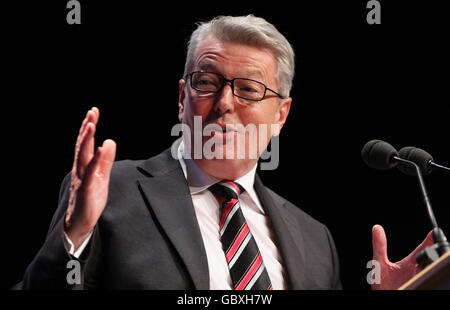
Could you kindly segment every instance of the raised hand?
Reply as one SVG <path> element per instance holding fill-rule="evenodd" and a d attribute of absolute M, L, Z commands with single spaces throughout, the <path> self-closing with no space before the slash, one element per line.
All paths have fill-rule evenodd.
<path fill-rule="evenodd" d="M 95 149 L 95 142 L 94 138 L 99 116 L 99 110 L 95 107 L 88 111 L 85 118 L 82 123 L 76 142 L 74 160 L 72 168 L 69 202 L 65 219 L 65 231 L 68 236 L 74 245 L 75 250 L 81 245 L 94 228 L 106 205 L 108 194 L 108 189 L 111 169 L 115 158 L 116 150 L 116 143 L 112 140 L 105 140 L 102 146 Z"/>
<path fill-rule="evenodd" d="M 387 255 L 387 242 L 385 233 L 383 227 L 379 225 L 375 225 L 372 230 L 373 260 L 377 260 L 380 265 L 380 284 L 372 284 L 372 289 L 375 290 L 381 290 L 379 289 L 390 290 L 397 289 L 407 281 L 417 274 L 420 270 L 416 261 L 416 255 L 425 248 L 433 244 L 432 234 L 431 230 L 425 239 L 418 247 L 402 260 L 395 263 L 390 262 Z"/>

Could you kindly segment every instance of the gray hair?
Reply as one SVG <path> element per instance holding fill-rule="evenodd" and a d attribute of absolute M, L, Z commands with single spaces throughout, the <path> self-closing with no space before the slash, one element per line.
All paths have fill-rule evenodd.
<path fill-rule="evenodd" d="M 219 16 L 208 22 L 199 23 L 197 28 L 192 34 L 188 44 L 184 75 L 185 77 L 193 68 L 193 63 L 197 49 L 200 44 L 209 34 L 213 34 L 217 39 L 227 42 L 233 42 L 255 47 L 267 48 L 274 53 L 277 63 L 277 71 L 276 76 L 279 86 L 279 93 L 284 97 L 288 97 L 291 89 L 294 76 L 295 67 L 294 52 L 292 47 L 285 37 L 270 23 L 264 19 L 253 15 L 235 17 L 231 16 Z"/>

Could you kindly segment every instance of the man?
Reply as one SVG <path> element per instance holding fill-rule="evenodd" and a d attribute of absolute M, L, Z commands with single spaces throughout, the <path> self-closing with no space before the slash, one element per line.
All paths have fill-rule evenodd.
<path fill-rule="evenodd" d="M 27 289 L 40 288 L 63 289 L 83 288 L 136 289 L 340 289 L 338 256 L 330 233 L 326 227 L 277 194 L 265 187 L 256 173 L 257 162 L 271 137 L 279 135 L 289 113 L 292 100 L 289 96 L 294 72 L 294 53 L 288 41 L 270 24 L 263 19 L 251 15 L 243 17 L 219 17 L 200 25 L 192 35 L 188 49 L 184 75 L 179 84 L 179 120 L 184 126 L 182 139 L 175 142 L 173 148 L 147 160 L 114 162 L 116 146 L 113 140 L 106 140 L 100 148 L 94 149 L 94 137 L 100 110 L 92 107 L 83 121 L 76 144 L 72 173 L 62 183 L 58 208 L 53 218 L 45 243 L 24 274 L 23 287 Z M 381 288 L 396 288 L 417 272 L 413 254 L 432 242 L 429 236 L 419 248 L 399 264 L 392 264 L 387 260 L 385 236 L 380 225 L 373 228 L 374 258 L 381 262 Z M 67 263 L 74 260 L 80 263 L 80 281 L 68 281 Z"/>

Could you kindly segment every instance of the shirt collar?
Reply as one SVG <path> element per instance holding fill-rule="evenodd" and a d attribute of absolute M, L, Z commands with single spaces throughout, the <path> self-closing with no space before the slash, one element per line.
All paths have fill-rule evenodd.
<path fill-rule="evenodd" d="M 178 148 L 178 156 L 184 175 L 187 180 L 190 191 L 192 195 L 196 194 L 208 188 L 212 185 L 221 181 L 221 179 L 217 178 L 206 173 L 198 167 L 198 166 L 190 157 L 185 155 L 185 148 L 183 140 L 182 140 Z M 241 185 L 249 194 L 254 201 L 258 199 L 255 196 L 256 194 L 253 188 L 257 164 L 246 174 L 240 178 L 234 181 Z"/>

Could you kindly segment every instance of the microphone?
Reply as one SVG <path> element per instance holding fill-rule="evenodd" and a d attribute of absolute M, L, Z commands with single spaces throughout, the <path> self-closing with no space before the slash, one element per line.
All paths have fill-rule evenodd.
<path fill-rule="evenodd" d="M 396 149 L 388 143 L 380 140 L 371 140 L 364 145 L 361 154 L 364 161 L 370 167 L 381 170 L 387 170 L 395 167 L 399 164 L 410 167 L 415 170 L 415 174 L 418 178 L 423 199 L 428 211 L 429 216 L 433 229 L 438 227 L 425 186 L 419 166 L 415 162 L 400 158 Z"/>
<path fill-rule="evenodd" d="M 361 152 L 361 155 L 365 163 L 370 167 L 381 170 L 387 170 L 393 168 L 397 165 L 398 152 L 393 146 L 386 142 L 379 140 L 371 140 L 365 144 Z"/>
<path fill-rule="evenodd" d="M 407 146 L 400 149 L 399 154 L 400 158 L 406 159 L 416 163 L 419 167 L 423 175 L 428 175 L 434 170 L 439 170 L 443 171 L 450 172 L 450 168 L 440 165 L 435 163 L 432 156 L 427 152 L 422 149 L 411 146 Z M 399 170 L 406 174 L 411 175 L 415 175 L 415 171 L 411 169 L 407 166 L 398 166 Z"/>
<path fill-rule="evenodd" d="M 399 154 L 393 146 L 386 142 L 379 140 L 372 140 L 367 142 L 362 149 L 361 154 L 364 162 L 370 167 L 381 170 L 386 170 L 397 167 L 401 170 L 407 167 L 408 172 L 415 171 L 414 175 L 418 177 L 419 184 L 422 195 L 433 230 L 433 239 L 435 243 L 432 247 L 428 248 L 421 252 L 416 257 L 416 259 L 421 266 L 424 267 L 432 262 L 448 251 L 450 251 L 450 246 L 443 232 L 438 226 L 424 182 L 421 170 L 417 164 L 413 161 L 399 157 Z"/>
<path fill-rule="evenodd" d="M 433 228 L 437 228 L 438 226 L 433 212 L 428 194 L 426 190 L 421 171 L 417 164 L 408 160 L 400 158 L 396 149 L 388 143 L 380 140 L 371 140 L 365 144 L 361 152 L 362 157 L 365 163 L 370 167 L 381 170 L 387 170 L 396 167 L 398 164 L 410 167 L 415 170 L 415 174 L 418 178 L 419 184 L 425 204 L 427 208 L 430 221 Z"/>
<path fill-rule="evenodd" d="M 402 159 L 398 157 L 399 155 L 397 151 L 393 146 L 386 142 L 379 140 L 371 140 L 365 144 L 361 152 L 362 157 L 365 163 L 369 166 L 376 169 L 383 170 L 387 170 L 393 168 L 397 166 L 398 162 L 407 161 Z"/>

